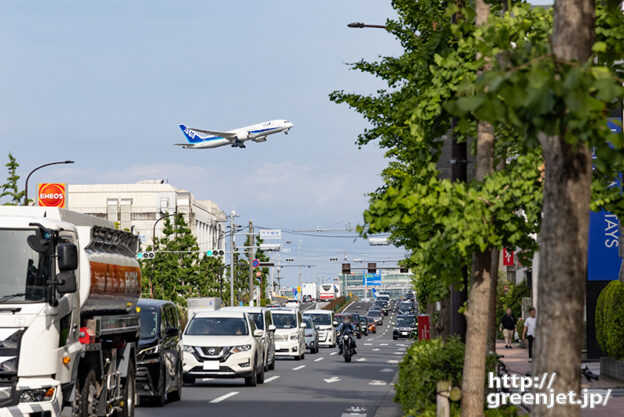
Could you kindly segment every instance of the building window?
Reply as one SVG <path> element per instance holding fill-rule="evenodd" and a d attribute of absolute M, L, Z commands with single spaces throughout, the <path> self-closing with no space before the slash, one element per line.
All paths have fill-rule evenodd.
<path fill-rule="evenodd" d="M 154 212 L 142 212 L 138 213 L 132 213 L 131 217 L 133 221 L 134 220 L 156 220 L 156 213 Z"/>

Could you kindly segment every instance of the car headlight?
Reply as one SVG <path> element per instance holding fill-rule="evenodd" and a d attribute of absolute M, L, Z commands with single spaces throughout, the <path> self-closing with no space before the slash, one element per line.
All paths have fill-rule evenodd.
<path fill-rule="evenodd" d="M 230 352 L 232 353 L 236 353 L 245 352 L 251 350 L 252 346 L 251 344 L 247 345 L 234 346 L 230 348 Z"/>
<path fill-rule="evenodd" d="M 45 388 L 31 389 L 20 392 L 19 397 L 19 401 L 20 403 L 49 401 L 53 399 L 55 391 L 55 387 L 47 387 Z"/>
<path fill-rule="evenodd" d="M 298 333 L 294 333 L 290 335 L 290 340 L 298 340 L 299 338 L 299 337 Z"/>
<path fill-rule="evenodd" d="M 193 346 L 188 345 L 184 345 L 183 350 L 188 353 L 194 353 L 195 351 Z"/>
<path fill-rule="evenodd" d="M 139 355 L 144 355 L 155 354 L 159 352 L 159 345 L 156 345 L 151 347 L 143 349 L 139 351 Z"/>

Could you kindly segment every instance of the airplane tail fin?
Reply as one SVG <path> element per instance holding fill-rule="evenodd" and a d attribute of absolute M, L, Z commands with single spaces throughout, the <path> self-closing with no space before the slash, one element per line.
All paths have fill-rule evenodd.
<path fill-rule="evenodd" d="M 204 139 L 196 132 L 192 129 L 182 124 L 179 126 L 186 138 L 189 143 L 194 144 L 200 142 Z"/>

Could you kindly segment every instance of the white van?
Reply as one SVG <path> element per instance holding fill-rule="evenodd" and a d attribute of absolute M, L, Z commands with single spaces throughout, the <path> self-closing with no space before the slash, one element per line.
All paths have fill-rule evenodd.
<path fill-rule="evenodd" d="M 277 356 L 287 356 L 292 357 L 296 360 L 304 359 L 306 350 L 305 337 L 305 329 L 306 325 L 302 320 L 302 316 L 299 310 L 288 308 L 275 308 L 270 310 L 273 322 L 276 328 L 275 335 L 275 351 Z"/>
<path fill-rule="evenodd" d="M 303 314 L 311 318 L 314 323 L 318 328 L 319 336 L 319 346 L 335 347 L 337 342 L 336 337 L 336 323 L 333 312 L 329 310 L 306 310 Z"/>
<path fill-rule="evenodd" d="M 238 306 L 221 308 L 221 311 L 239 311 L 246 312 L 249 317 L 253 320 L 257 328 L 264 331 L 262 341 L 264 348 L 264 356 L 265 370 L 275 370 L 275 332 L 276 328 L 273 324 L 272 317 L 269 309 L 262 307 Z"/>

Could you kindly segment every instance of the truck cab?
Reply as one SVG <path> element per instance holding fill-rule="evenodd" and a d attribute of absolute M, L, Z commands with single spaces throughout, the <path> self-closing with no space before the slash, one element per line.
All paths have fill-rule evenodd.
<path fill-rule="evenodd" d="M 57 208 L 0 206 L 0 358 L 0 408 L 12 415 L 30 415 L 34 410 L 52 416 L 60 415 L 63 406 L 69 405 L 78 413 L 104 416 L 116 412 L 128 416 L 134 405 L 134 356 L 139 327 L 138 316 L 133 310 L 140 292 L 140 273 L 136 259 L 136 237 L 114 229 L 113 225 L 105 220 Z M 106 389 L 98 389 L 106 378 L 111 382 Z"/>

